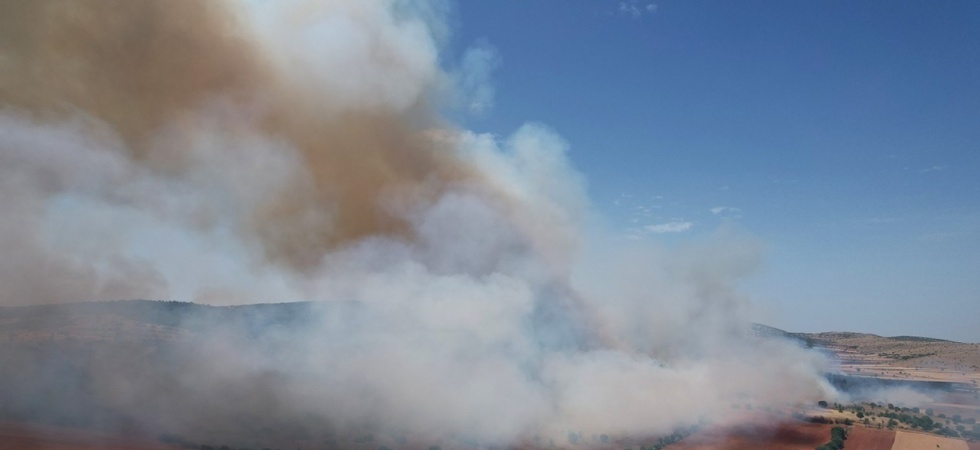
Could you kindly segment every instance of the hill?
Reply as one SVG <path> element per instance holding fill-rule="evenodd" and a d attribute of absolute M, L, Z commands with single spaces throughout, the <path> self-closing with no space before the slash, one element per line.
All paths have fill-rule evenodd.
<path fill-rule="evenodd" d="M 313 304 L 308 302 L 218 307 L 191 303 L 170 301 L 126 300 L 106 302 L 9 307 L 0 307 L 0 343 L 73 339 L 83 341 L 117 341 L 170 340 L 196 335 L 218 324 L 252 335 L 273 331 L 277 328 L 302 326 Z"/>
<path fill-rule="evenodd" d="M 297 347 L 297 335 L 303 344 L 331 349 L 329 339 L 345 339 L 338 335 L 306 334 L 317 323 L 312 317 L 327 318 L 349 324 L 362 324 L 361 309 L 356 303 L 289 303 L 218 307 L 178 302 L 134 300 L 42 306 L 0 307 L 0 402 L 0 423 L 36 423 L 111 433 L 122 428 L 135 437 L 178 430 L 196 439 L 254 448 L 284 446 L 316 447 L 312 443 L 347 442 L 356 448 L 405 440 L 398 430 L 372 439 L 369 430 L 345 426 L 346 434 L 335 434 L 324 417 L 293 413 L 294 409 L 277 410 L 274 400 L 283 384 L 301 382 L 314 389 L 323 379 L 287 378 L 294 372 L 279 370 L 292 359 L 274 357 L 279 354 L 307 355 Z M 762 339 L 786 339 L 807 347 L 821 347 L 837 353 L 846 374 L 937 381 L 939 376 L 977 376 L 979 345 L 910 336 L 884 337 L 858 333 L 794 333 L 755 323 L 751 331 Z M 207 374 L 215 370 L 240 376 L 219 377 L 221 384 L 203 383 L 188 390 L 186 374 Z M 248 353 L 254 349 L 267 357 L 250 360 Z"/>
<path fill-rule="evenodd" d="M 835 350 L 846 361 L 850 360 L 880 363 L 886 363 L 897 367 L 939 369 L 963 372 L 974 372 L 980 370 L 980 344 L 958 342 L 932 338 L 912 336 L 883 337 L 878 335 L 848 332 L 821 332 L 801 335 L 812 341 L 814 345 Z"/>

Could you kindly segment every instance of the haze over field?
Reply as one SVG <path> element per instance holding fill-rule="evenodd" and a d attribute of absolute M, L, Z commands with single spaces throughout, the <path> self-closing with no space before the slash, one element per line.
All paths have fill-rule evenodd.
<path fill-rule="evenodd" d="M 314 300 L 330 304 L 311 308 L 302 327 L 276 328 L 276 317 L 259 318 L 245 339 L 237 328 L 214 322 L 190 344 L 174 343 L 165 356 L 176 365 L 162 371 L 123 351 L 93 350 L 48 360 L 6 358 L 7 376 L 59 380 L 67 363 L 83 385 L 65 384 L 59 403 L 72 405 L 72 395 L 84 395 L 148 428 L 176 431 L 211 426 L 219 430 L 322 419 L 332 424 L 396 429 L 418 436 L 453 436 L 485 443 L 512 443 L 538 435 L 564 437 L 567 432 L 641 434 L 664 432 L 729 412 L 732 398 L 797 401 L 834 395 L 821 376 L 824 358 L 783 341 L 757 339 L 750 331 L 745 300 L 733 287 L 759 261 L 754 240 L 727 231 L 677 250 L 609 245 L 583 231 L 592 215 L 584 178 L 568 163 L 566 141 L 546 126 L 530 122 L 504 138 L 464 130 L 439 116 L 441 108 L 480 109 L 493 99 L 487 80 L 495 52 L 481 43 L 456 62 L 440 55 L 451 36 L 450 4 L 384 1 L 270 2 L 126 1 L 95 2 L 5 1 L 0 12 L 0 149 L 0 246 L 0 302 L 7 306 L 134 298 L 170 298 L 217 304 Z"/>

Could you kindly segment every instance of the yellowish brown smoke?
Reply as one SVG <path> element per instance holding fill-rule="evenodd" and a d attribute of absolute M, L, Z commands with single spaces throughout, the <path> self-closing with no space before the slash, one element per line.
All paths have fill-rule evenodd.
<path fill-rule="evenodd" d="M 202 105 L 218 100 L 231 103 L 230 113 L 218 123 L 224 133 L 255 131 L 282 141 L 299 152 L 304 173 L 254 206 L 245 228 L 260 240 L 266 258 L 296 270 L 312 270 L 329 249 L 370 235 L 409 235 L 407 224 L 386 207 L 386 203 L 419 202 L 435 198 L 450 183 L 475 176 L 456 159 L 455 155 L 424 131 L 440 125 L 421 96 L 409 108 L 346 108 L 334 111 L 317 102 L 331 100 L 314 97 L 271 65 L 231 4 L 219 1 L 176 0 L 104 0 L 100 1 L 16 0 L 0 4 L 0 104 L 41 121 L 83 114 L 103 122 L 122 138 L 133 161 L 158 172 L 181 173 L 190 163 L 185 137 L 197 134 Z"/>

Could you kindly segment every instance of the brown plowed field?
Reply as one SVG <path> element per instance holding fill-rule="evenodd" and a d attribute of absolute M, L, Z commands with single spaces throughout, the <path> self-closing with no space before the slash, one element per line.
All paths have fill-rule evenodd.
<path fill-rule="evenodd" d="M 968 446 L 969 450 L 980 450 L 980 442 L 968 442 Z"/>
<path fill-rule="evenodd" d="M 30 424 L 11 422 L 0 422 L 0 450 L 173 450 L 178 447 L 168 446 L 158 442 L 151 438 L 138 436 L 122 437 L 91 431 L 46 425 Z"/>
<path fill-rule="evenodd" d="M 775 424 L 759 424 L 732 428 L 710 429 L 684 439 L 679 442 L 668 447 L 671 450 L 810 450 L 829 441 L 832 425 L 797 422 L 786 422 Z"/>
<path fill-rule="evenodd" d="M 848 433 L 845 445 L 846 448 L 863 450 L 891 450 L 893 444 L 895 439 L 895 431 L 862 427 L 853 427 Z"/>

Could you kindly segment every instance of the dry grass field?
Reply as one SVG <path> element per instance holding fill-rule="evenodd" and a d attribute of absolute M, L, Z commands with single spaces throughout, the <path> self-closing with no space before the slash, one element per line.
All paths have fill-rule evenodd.
<path fill-rule="evenodd" d="M 966 441 L 943 437 L 932 434 L 914 432 L 898 431 L 897 430 L 892 450 L 928 450 L 932 449 L 949 450 L 970 450 Z"/>
<path fill-rule="evenodd" d="M 980 343 L 963 343 L 934 339 L 915 337 L 884 337 L 860 333 L 838 332 L 826 332 L 802 335 L 817 345 L 833 350 L 841 360 L 841 368 L 845 372 L 882 378 L 927 381 L 949 381 L 976 384 L 980 383 Z"/>

